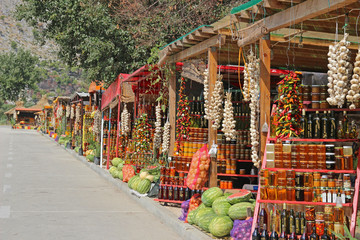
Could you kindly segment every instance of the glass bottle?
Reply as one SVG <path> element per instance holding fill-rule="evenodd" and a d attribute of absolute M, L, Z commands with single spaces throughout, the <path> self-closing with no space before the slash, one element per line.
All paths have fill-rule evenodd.
<path fill-rule="evenodd" d="M 321 134 L 321 138 L 326 139 L 328 138 L 328 124 L 327 111 L 324 111 L 324 113 L 321 119 L 321 130 L 322 128 Z"/>
<path fill-rule="evenodd" d="M 349 131 L 348 125 L 349 125 L 347 113 L 346 111 L 343 111 L 343 126 L 344 138 L 348 138 L 348 129 Z"/>
<path fill-rule="evenodd" d="M 279 237 L 279 240 L 288 240 L 287 235 L 285 230 L 285 226 L 283 224 L 281 227 L 282 231 Z"/>
<path fill-rule="evenodd" d="M 317 139 L 321 138 L 321 122 L 319 117 L 319 113 L 317 110 L 313 119 L 313 138 Z"/>
<path fill-rule="evenodd" d="M 297 212 L 295 219 L 295 232 L 297 235 L 301 235 L 301 223 L 300 218 L 301 220 L 300 212 Z"/>
<path fill-rule="evenodd" d="M 268 223 L 267 219 L 267 215 L 266 211 L 264 207 L 264 205 L 262 205 L 261 208 L 259 215 L 259 225 L 260 227 L 266 225 Z M 263 230 L 264 229 L 260 229 L 261 233 Z"/>
<path fill-rule="evenodd" d="M 278 235 L 275 229 L 275 224 L 273 224 L 272 231 L 270 236 L 270 240 L 278 240 Z"/>
<path fill-rule="evenodd" d="M 269 240 L 269 235 L 268 234 L 267 227 L 266 226 L 268 225 L 264 224 L 263 227 L 263 228 L 260 238 L 262 240 Z"/>
<path fill-rule="evenodd" d="M 309 114 L 307 124 L 307 138 L 313 138 L 313 127 L 312 116 L 313 115 Z"/>
<path fill-rule="evenodd" d="M 174 195 L 173 193 L 173 200 L 178 201 L 179 199 L 179 193 L 177 185 L 175 185 L 173 191 Z"/>
<path fill-rule="evenodd" d="M 184 200 L 186 200 L 190 199 L 190 192 L 188 186 L 185 190 L 184 196 Z"/>
<path fill-rule="evenodd" d="M 336 139 L 336 131 L 337 127 L 336 126 L 336 120 L 334 115 L 334 111 L 331 111 L 330 114 L 330 116 L 328 120 L 328 133 L 327 135 L 329 139 Z"/>
<path fill-rule="evenodd" d="M 314 225 L 312 233 L 310 236 L 310 240 L 318 240 L 318 237 L 316 233 L 316 228 Z"/>
<path fill-rule="evenodd" d="M 163 192 L 164 186 L 160 185 L 158 195 L 158 199 L 163 199 Z"/>
<path fill-rule="evenodd" d="M 305 109 L 302 110 L 302 115 L 300 120 L 300 124 L 301 128 L 303 131 L 302 133 L 301 131 L 300 138 L 307 138 L 307 122 L 305 114 Z"/>
<path fill-rule="evenodd" d="M 337 138 L 339 139 L 343 139 L 344 137 L 344 132 L 343 125 L 342 121 L 339 121 L 339 124 L 337 128 Z"/>
<path fill-rule="evenodd" d="M 174 200 L 173 189 L 172 185 L 171 184 L 168 188 L 168 200 Z"/>
<path fill-rule="evenodd" d="M 261 239 L 259 230 L 258 226 L 256 226 L 252 234 L 252 240 L 260 240 Z"/>
<path fill-rule="evenodd" d="M 321 237 L 320 239 L 323 240 L 330 240 L 330 238 L 327 233 L 327 229 L 325 226 L 324 231 L 324 233 Z"/>
<path fill-rule="evenodd" d="M 281 213 L 280 218 L 281 225 L 282 227 L 281 232 L 285 232 L 287 234 L 289 233 L 288 226 L 288 219 L 286 207 L 286 203 L 283 204 L 283 209 Z"/>
<path fill-rule="evenodd" d="M 292 209 L 290 210 L 289 219 L 289 227 L 290 233 L 295 233 L 296 230 L 294 229 L 296 228 L 295 225 L 295 217 L 294 210 Z"/>
<path fill-rule="evenodd" d="M 306 231 L 306 227 L 301 237 L 300 236 L 300 240 L 308 240 Z"/>
<path fill-rule="evenodd" d="M 289 237 L 288 239 L 291 240 L 297 240 L 297 237 L 295 233 L 296 232 L 292 232 Z"/>
<path fill-rule="evenodd" d="M 340 194 L 338 193 L 336 200 L 336 205 L 334 209 L 334 218 L 335 222 L 338 222 L 343 223 L 344 221 L 344 211 L 341 198 Z"/>
<path fill-rule="evenodd" d="M 184 197 L 184 188 L 181 186 L 179 190 L 179 201 L 184 201 L 185 200 Z"/>

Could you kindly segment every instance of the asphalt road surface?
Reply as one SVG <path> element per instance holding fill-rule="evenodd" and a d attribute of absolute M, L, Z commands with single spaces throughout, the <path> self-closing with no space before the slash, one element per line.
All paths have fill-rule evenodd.
<path fill-rule="evenodd" d="M 170 240 L 181 239 L 174 231 L 123 193 L 65 151 L 35 131 L 27 130 L 12 130 L 7 126 L 0 126 L 0 240 L 52 240 L 59 239 L 90 240 L 154 239 L 159 240 Z"/>

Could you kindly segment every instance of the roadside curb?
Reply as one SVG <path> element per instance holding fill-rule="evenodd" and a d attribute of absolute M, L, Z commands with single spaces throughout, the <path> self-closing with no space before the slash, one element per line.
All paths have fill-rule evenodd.
<path fill-rule="evenodd" d="M 173 229 L 181 238 L 189 240 L 208 240 L 212 238 L 191 225 L 180 221 L 176 215 L 162 207 L 159 203 L 148 197 L 140 198 L 132 194 L 126 183 L 112 177 L 108 171 L 99 167 L 99 166 L 93 163 L 87 161 L 85 157 L 78 155 L 74 150 L 68 149 L 54 141 L 53 141 L 57 146 L 63 149 L 69 153 L 78 160 L 90 168 L 100 176 L 115 186 L 116 188 L 125 193 L 133 200 L 134 200 L 148 211 L 157 217 L 158 217 L 161 222 L 166 225 Z M 54 139 L 49 138 L 47 134 L 39 133 L 50 140 Z"/>

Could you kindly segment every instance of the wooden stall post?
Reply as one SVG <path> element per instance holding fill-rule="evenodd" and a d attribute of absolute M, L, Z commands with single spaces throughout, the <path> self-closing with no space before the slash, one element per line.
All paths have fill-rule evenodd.
<path fill-rule="evenodd" d="M 209 80 L 209 98 L 212 96 L 214 89 L 217 76 L 217 62 L 218 58 L 217 49 L 216 47 L 212 47 L 208 49 L 208 58 Z M 210 166 L 209 187 L 216 187 L 217 185 L 217 162 L 216 158 L 211 158 Z M 208 135 L 208 144 L 209 149 L 210 149 L 213 143 L 217 144 L 217 129 L 213 128 L 209 122 Z"/>
<path fill-rule="evenodd" d="M 169 80 L 169 113 L 170 133 L 170 141 L 169 152 L 168 156 L 173 156 L 174 154 L 175 138 L 176 112 L 176 68 L 175 63 L 172 63 L 171 67 L 173 71 L 171 76 Z"/>
<path fill-rule="evenodd" d="M 260 132 L 261 130 L 260 139 L 260 144 L 261 148 L 260 152 L 261 160 L 263 160 L 266 144 L 267 132 L 262 132 L 262 127 L 266 121 L 270 127 L 270 68 L 271 59 L 270 44 L 270 36 L 269 34 L 260 39 Z"/>
<path fill-rule="evenodd" d="M 112 110 L 110 105 L 109 108 L 109 118 L 108 131 L 107 146 L 107 158 L 106 169 L 109 169 L 110 153 L 110 140 L 111 124 L 111 118 Z"/>
<path fill-rule="evenodd" d="M 103 164 L 103 149 L 104 151 L 103 146 L 104 142 L 103 142 L 104 126 L 104 111 L 102 111 L 101 127 L 101 136 L 100 140 L 101 138 L 100 143 L 101 141 L 100 151 L 101 155 L 100 156 L 100 168 L 102 168 Z"/>

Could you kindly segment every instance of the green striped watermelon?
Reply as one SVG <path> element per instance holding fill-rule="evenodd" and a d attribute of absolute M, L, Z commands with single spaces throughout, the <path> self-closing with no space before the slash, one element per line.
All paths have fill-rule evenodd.
<path fill-rule="evenodd" d="M 151 181 L 148 179 L 144 179 L 140 181 L 136 188 L 136 191 L 140 193 L 140 194 L 144 194 L 148 192 L 150 189 L 151 185 Z"/>
<path fill-rule="evenodd" d="M 216 200 L 213 204 L 212 207 L 214 211 L 217 215 L 225 215 L 225 217 L 228 213 L 229 209 L 231 206 L 225 199 L 226 202 L 217 202 L 216 204 Z"/>
<path fill-rule="evenodd" d="M 253 203 L 247 202 L 242 202 L 232 205 L 229 209 L 228 214 L 231 219 L 235 220 L 237 219 L 241 220 L 245 220 L 247 217 L 247 208 L 251 208 L 251 209 L 253 212 L 255 207 Z"/>
<path fill-rule="evenodd" d="M 220 188 L 216 187 L 211 187 L 213 188 L 210 188 L 203 193 L 201 197 L 202 203 L 204 203 L 207 207 L 211 207 L 214 201 L 219 197 L 223 196 L 223 192 Z"/>
<path fill-rule="evenodd" d="M 233 227 L 233 221 L 227 216 L 217 216 L 210 222 L 209 229 L 210 233 L 216 237 L 221 238 L 219 237 L 224 237 L 230 234 L 231 231 Z"/>
<path fill-rule="evenodd" d="M 136 175 L 137 176 L 133 176 L 128 182 L 128 186 L 130 189 L 134 189 L 132 185 L 133 185 L 134 182 L 138 179 L 140 179 L 140 177 Z"/>

